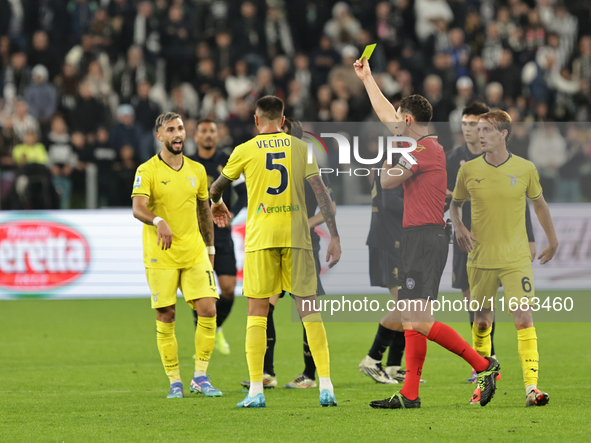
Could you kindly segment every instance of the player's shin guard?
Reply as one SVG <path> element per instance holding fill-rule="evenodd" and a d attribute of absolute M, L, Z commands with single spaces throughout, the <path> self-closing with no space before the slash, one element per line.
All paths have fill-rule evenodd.
<path fill-rule="evenodd" d="M 200 372 L 206 372 L 215 343 L 216 316 L 212 317 L 199 317 L 195 335 L 195 371 Z"/>
<path fill-rule="evenodd" d="M 309 347 L 316 365 L 319 378 L 330 378 L 330 362 L 328 345 L 326 333 L 320 313 L 314 313 L 302 318 L 302 321 L 307 335 Z"/>
<path fill-rule="evenodd" d="M 491 357 L 491 352 L 492 343 L 491 336 L 492 326 L 484 330 L 478 330 L 475 322 L 472 327 L 472 331 L 473 345 L 475 351 L 480 355 L 484 357 Z"/>
<path fill-rule="evenodd" d="M 423 365 L 427 351 L 427 338 L 421 334 L 413 330 L 405 330 L 406 350 L 405 358 L 406 362 L 406 374 L 403 387 L 400 392 L 409 400 L 416 400 L 419 395 L 419 388 Z"/>
<path fill-rule="evenodd" d="M 428 339 L 437 343 L 441 346 L 461 357 L 473 367 L 477 372 L 484 371 L 488 368 L 489 364 L 488 360 L 481 356 L 452 328 L 440 322 L 435 322 L 431 328 L 427 337 Z"/>
<path fill-rule="evenodd" d="M 157 345 L 165 371 L 171 383 L 177 381 L 181 381 L 180 374 L 178 352 L 178 346 L 175 334 L 175 323 L 165 323 L 157 320 L 156 322 L 157 338 Z"/>
<path fill-rule="evenodd" d="M 537 386 L 539 373 L 539 356 L 537 344 L 537 337 L 535 327 L 517 330 L 518 340 L 518 353 L 522 368 L 525 387 L 532 385 Z"/>
<path fill-rule="evenodd" d="M 267 318 L 258 316 L 248 316 L 247 319 L 246 344 L 246 355 L 251 385 L 253 383 L 263 383 L 263 365 L 266 348 L 266 336 Z"/>

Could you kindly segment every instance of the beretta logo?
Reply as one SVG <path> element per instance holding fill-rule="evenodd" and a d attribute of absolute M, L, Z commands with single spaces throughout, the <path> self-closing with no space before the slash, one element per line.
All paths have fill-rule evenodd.
<path fill-rule="evenodd" d="M 6 290 L 33 291 L 43 291 L 67 285 L 75 281 L 85 272 L 89 265 L 91 256 L 89 246 L 83 235 L 71 227 L 56 222 L 37 220 L 19 220 L 0 224 L 0 287 Z"/>

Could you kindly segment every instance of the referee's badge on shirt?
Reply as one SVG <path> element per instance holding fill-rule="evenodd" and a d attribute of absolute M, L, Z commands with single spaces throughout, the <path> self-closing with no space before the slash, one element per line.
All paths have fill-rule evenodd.
<path fill-rule="evenodd" d="M 411 170 L 413 165 L 410 161 L 403 156 L 401 156 L 399 160 L 398 165 L 399 165 L 408 170 Z M 417 163 L 416 158 L 409 153 L 405 154 L 408 155 Z"/>

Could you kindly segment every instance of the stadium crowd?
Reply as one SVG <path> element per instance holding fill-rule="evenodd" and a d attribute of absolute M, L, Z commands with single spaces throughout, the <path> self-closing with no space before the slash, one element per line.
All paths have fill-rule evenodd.
<path fill-rule="evenodd" d="M 591 201 L 591 129 L 583 123 L 591 120 L 591 3 L 586 1 L 520 0 L 503 1 L 417 0 L 284 1 L 280 0 L 0 0 L 0 188 L 3 208 L 32 208 L 24 188 L 37 182 L 37 190 L 54 187 L 60 200 L 42 207 L 85 207 L 85 170 L 90 163 L 97 165 L 99 206 L 129 206 L 135 168 L 157 152 L 153 122 L 162 111 L 174 111 L 183 116 L 187 132 L 186 153 L 192 156 L 197 150 L 193 138 L 198 118 L 212 118 L 219 122 L 220 148 L 230 149 L 254 136 L 253 112 L 256 99 L 274 94 L 286 102 L 286 115 L 303 121 L 338 122 L 378 120 L 352 66 L 367 44 L 378 42 L 370 64 L 381 90 L 393 101 L 416 92 L 424 95 L 433 106 L 433 122 L 460 122 L 462 108 L 475 98 L 509 113 L 517 124 L 509 149 L 537 164 L 547 200 L 566 202 Z M 460 145 L 452 134 L 441 141 L 447 152 Z M 21 174 L 29 178 L 28 182 L 18 181 Z"/>

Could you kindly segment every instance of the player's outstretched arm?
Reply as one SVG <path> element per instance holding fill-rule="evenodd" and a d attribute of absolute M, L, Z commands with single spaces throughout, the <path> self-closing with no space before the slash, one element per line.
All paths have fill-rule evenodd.
<path fill-rule="evenodd" d="M 318 205 L 331 236 L 331 240 L 327 252 L 326 261 L 329 262 L 329 268 L 331 268 L 339 262 L 341 254 L 341 250 L 340 241 L 335 218 L 335 214 L 330 196 L 322 180 L 319 175 L 314 175 L 307 179 L 309 183 L 314 191 Z"/>
<path fill-rule="evenodd" d="M 132 202 L 132 208 L 134 217 L 147 225 L 153 225 L 156 217 L 147 207 L 149 201 L 148 197 L 142 196 L 134 196 Z M 158 241 L 157 243 L 164 251 L 170 248 L 172 244 L 172 233 L 166 221 L 162 219 L 160 219 L 157 224 Z"/>
<path fill-rule="evenodd" d="M 371 73 L 368 61 L 364 58 L 361 60 L 357 60 L 354 64 L 354 68 L 357 75 L 362 81 L 365 87 L 374 110 L 382 122 L 386 123 L 397 122 L 397 117 L 396 110 L 386 97 L 382 94 Z"/>
<path fill-rule="evenodd" d="M 471 233 L 462 222 L 462 207 L 464 202 L 459 202 L 452 199 L 450 207 L 450 214 L 456 237 L 458 244 L 463 251 L 468 253 L 472 251 L 473 247 L 472 241 L 476 240 Z"/>
<path fill-rule="evenodd" d="M 231 217 L 229 211 L 224 203 L 218 204 L 214 203 L 221 201 L 224 190 L 231 185 L 232 181 L 225 177 L 220 175 L 211 186 L 210 191 L 210 197 L 212 201 L 211 214 L 212 212 L 213 221 L 221 228 L 228 226 L 231 221 Z"/>
<path fill-rule="evenodd" d="M 544 230 L 548 240 L 548 245 L 537 258 L 541 260 L 540 264 L 544 264 L 550 261 L 555 254 L 559 243 L 558 242 L 555 230 L 550 213 L 548 205 L 542 194 L 540 197 L 533 201 L 534 209 L 540 223 Z"/>
<path fill-rule="evenodd" d="M 213 219 L 211 209 L 208 200 L 197 200 L 197 211 L 199 226 L 200 231 L 206 246 L 214 246 L 214 232 Z M 213 263 L 213 254 L 208 254 L 210 255 L 210 259 Z"/>

